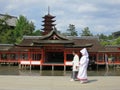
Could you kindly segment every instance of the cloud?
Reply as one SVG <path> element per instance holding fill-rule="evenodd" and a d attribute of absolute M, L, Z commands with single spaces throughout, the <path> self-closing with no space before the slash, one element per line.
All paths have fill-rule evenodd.
<path fill-rule="evenodd" d="M 87 12 L 85 13 L 92 12 L 96 12 L 98 10 L 97 7 L 96 7 L 92 4 L 87 3 L 83 4 L 78 7 L 78 11 L 81 13 Z"/>
<path fill-rule="evenodd" d="M 97 34 L 104 33 L 105 33 L 109 31 L 108 27 L 107 27 L 104 25 L 98 25 L 93 27 L 95 31 L 96 29 L 97 33 L 95 34 L 99 33 Z M 101 31 L 102 31 L 102 32 L 101 33 Z"/>
<path fill-rule="evenodd" d="M 69 24 L 73 24 L 75 25 L 77 30 L 80 31 L 85 27 L 89 27 L 89 28 L 93 34 L 101 33 L 108 34 L 108 32 L 111 33 L 114 31 L 116 31 L 120 30 L 120 0 L 103 0 L 105 1 L 97 0 L 22 0 L 24 1 L 16 0 L 7 0 L 9 1 L 4 0 L 0 0 L 0 13 L 4 14 L 5 13 L 6 13 L 17 16 L 17 17 L 20 15 L 25 15 L 29 20 L 33 20 L 37 29 L 42 28 L 43 21 L 42 17 L 47 14 L 47 9 L 49 5 L 50 7 L 50 14 L 57 17 L 53 20 L 56 20 L 55 24 L 58 24 L 55 26 L 59 29 L 58 30 L 65 32 L 69 25 Z"/>

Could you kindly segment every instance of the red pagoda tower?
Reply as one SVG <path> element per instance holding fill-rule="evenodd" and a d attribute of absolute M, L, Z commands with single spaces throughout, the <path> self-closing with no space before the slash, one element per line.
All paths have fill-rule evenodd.
<path fill-rule="evenodd" d="M 53 24 L 53 22 L 57 21 L 56 20 L 52 20 L 56 17 L 51 15 L 50 16 L 49 10 L 49 6 L 48 9 L 48 15 L 46 15 L 43 17 L 41 17 L 45 20 L 41 21 L 45 23 L 41 26 L 44 26 L 43 30 L 42 28 L 43 32 L 42 34 L 45 35 L 49 33 L 49 32 L 53 30 L 53 27 L 57 24 Z"/>

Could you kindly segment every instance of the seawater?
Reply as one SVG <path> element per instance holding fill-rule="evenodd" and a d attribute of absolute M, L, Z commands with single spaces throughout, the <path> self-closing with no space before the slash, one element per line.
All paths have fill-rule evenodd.
<path fill-rule="evenodd" d="M 20 70 L 19 71 L 18 66 L 0 66 L 0 75 L 11 75 L 26 76 L 70 76 L 71 74 L 71 70 L 66 71 L 60 70 L 52 70 L 54 71 L 50 70 L 40 70 L 42 71 L 38 70 L 32 70 L 26 69 Z M 120 69 L 111 69 L 107 70 L 103 69 L 101 70 L 88 70 L 88 76 L 120 76 Z"/>

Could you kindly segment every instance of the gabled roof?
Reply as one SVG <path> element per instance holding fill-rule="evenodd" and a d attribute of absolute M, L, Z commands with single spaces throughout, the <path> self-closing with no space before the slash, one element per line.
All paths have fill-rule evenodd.
<path fill-rule="evenodd" d="M 35 41 L 32 42 L 35 44 L 73 44 L 75 43 L 71 40 L 70 40 L 66 37 L 62 35 L 55 29 L 50 32 L 50 33 L 39 38 L 39 40 Z"/>
<path fill-rule="evenodd" d="M 51 32 L 46 35 L 45 35 L 41 37 L 40 38 L 40 39 L 45 40 L 50 38 L 51 37 L 56 35 L 59 39 L 66 40 L 68 40 L 68 38 L 62 35 L 54 28 Z"/>

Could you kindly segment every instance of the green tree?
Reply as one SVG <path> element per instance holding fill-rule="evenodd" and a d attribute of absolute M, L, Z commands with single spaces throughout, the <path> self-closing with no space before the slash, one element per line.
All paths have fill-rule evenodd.
<path fill-rule="evenodd" d="M 96 35 L 100 37 L 98 38 L 102 41 L 105 41 L 109 38 L 107 36 L 102 33 L 100 34 Z"/>
<path fill-rule="evenodd" d="M 100 41 L 100 44 L 104 46 L 109 45 L 111 45 L 111 43 L 106 41 Z"/>
<path fill-rule="evenodd" d="M 29 22 L 26 17 L 25 17 L 22 15 L 20 15 L 18 20 L 17 21 L 15 30 L 14 34 L 15 32 L 16 42 L 17 43 L 19 43 L 24 35 L 32 35 L 35 29 L 34 23 L 33 22 Z"/>
<path fill-rule="evenodd" d="M 117 32 L 113 32 L 112 35 L 116 38 L 118 38 L 120 35 L 120 31 L 115 31 Z"/>
<path fill-rule="evenodd" d="M 37 36 L 41 36 L 42 35 L 42 31 L 38 30 L 35 30 L 32 34 L 32 35 Z"/>
<path fill-rule="evenodd" d="M 11 28 L 8 24 L 8 20 L 12 18 L 12 17 L 6 14 L 5 16 L 4 14 L 4 17 L 0 19 L 0 33 L 1 31 L 0 36 L 0 43 L 19 43 L 22 39 L 23 35 L 33 35 L 35 28 L 34 23 L 33 22 L 29 22 L 26 17 L 25 17 L 21 15 L 19 17 L 17 20 L 15 29 Z"/>
<path fill-rule="evenodd" d="M 32 34 L 32 33 L 35 29 L 35 27 L 33 23 L 34 22 L 29 22 L 26 17 L 25 17 L 22 15 L 20 15 L 18 21 L 17 19 L 16 28 L 15 29 L 23 36 L 24 35 L 28 35 Z"/>
<path fill-rule="evenodd" d="M 67 30 L 68 33 L 66 34 L 69 36 L 78 36 L 77 32 L 75 28 L 75 25 L 71 24 L 69 24 L 69 26 Z"/>
<path fill-rule="evenodd" d="M 115 39 L 113 43 L 116 45 L 120 45 L 120 37 L 117 37 L 119 38 Z"/>
<path fill-rule="evenodd" d="M 81 36 L 93 36 L 93 35 L 90 31 L 88 27 L 85 27 L 82 31 Z"/>
<path fill-rule="evenodd" d="M 103 34 L 103 33 L 96 35 L 99 36 L 100 42 L 101 44 L 105 46 L 106 45 L 115 45 L 115 43 L 113 35 L 108 35 L 108 36 Z"/>

